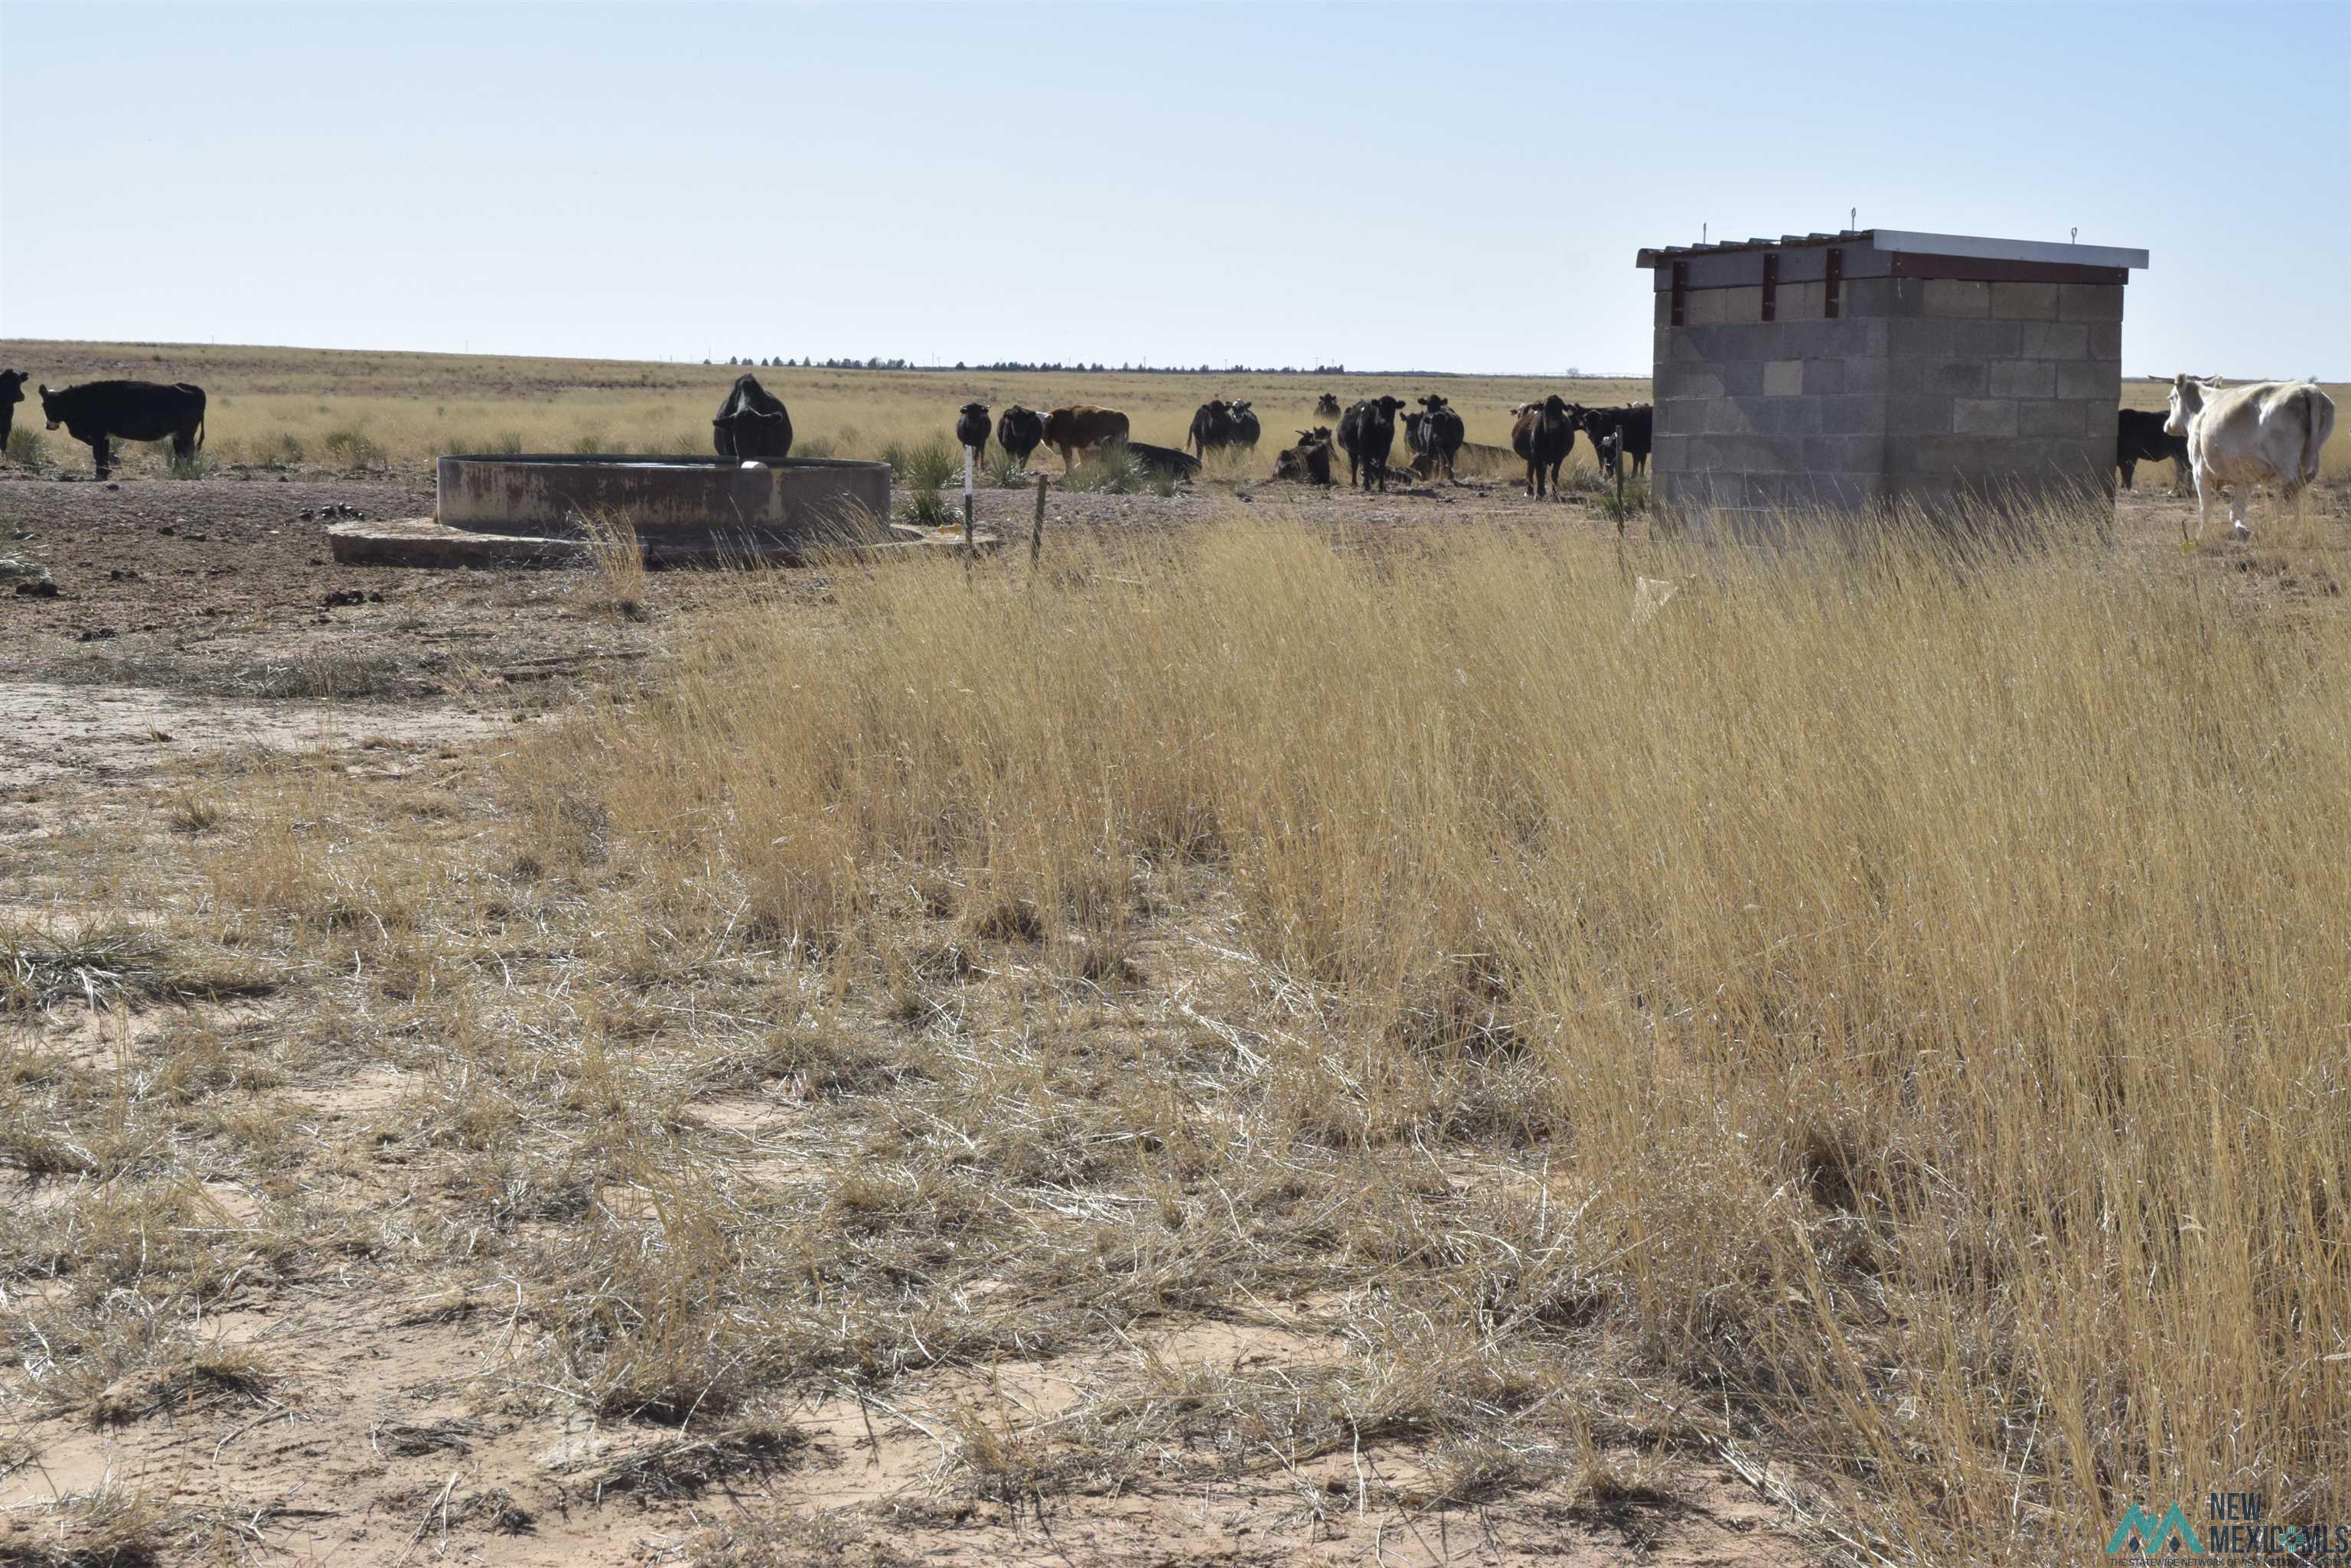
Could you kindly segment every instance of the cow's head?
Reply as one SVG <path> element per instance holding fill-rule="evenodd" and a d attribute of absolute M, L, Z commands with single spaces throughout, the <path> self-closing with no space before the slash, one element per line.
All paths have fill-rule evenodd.
<path fill-rule="evenodd" d="M 0 406 L 13 405 L 23 401 L 22 387 L 26 378 L 26 373 L 13 371 L 0 371 Z"/>
<path fill-rule="evenodd" d="M 1429 413 L 1447 406 L 1447 401 L 1444 396 L 1437 394 L 1427 394 L 1417 400 Z"/>
<path fill-rule="evenodd" d="M 971 402 L 961 406 L 959 413 L 964 414 L 985 418 L 989 412 L 989 407 L 986 403 L 978 402 Z"/>
<path fill-rule="evenodd" d="M 42 404 L 47 428 L 52 431 L 57 430 L 63 423 L 61 414 L 57 408 L 57 399 L 60 394 L 48 388 L 44 384 L 40 384 L 37 389 Z"/>
<path fill-rule="evenodd" d="M 1384 395 L 1373 405 L 1391 417 L 1405 406 L 1404 401 L 1391 395 Z"/>
<path fill-rule="evenodd" d="M 1238 416 L 1248 413 L 1251 406 L 1250 402 L 1247 400 L 1234 400 L 1228 403 L 1229 412 L 1234 415 Z"/>
<path fill-rule="evenodd" d="M 2176 376 L 2169 393 L 2168 415 L 2164 426 L 2167 434 L 2185 437 L 2195 416 L 2201 410 L 2208 387 L 2205 381 L 2181 373 Z"/>
<path fill-rule="evenodd" d="M 1546 414 L 1557 416 L 1568 415 L 1570 412 L 1570 405 L 1557 394 L 1551 394 L 1544 399 L 1541 406 Z"/>

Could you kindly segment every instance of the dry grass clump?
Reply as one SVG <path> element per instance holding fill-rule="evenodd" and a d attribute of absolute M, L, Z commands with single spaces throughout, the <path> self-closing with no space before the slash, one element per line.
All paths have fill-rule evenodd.
<path fill-rule="evenodd" d="M 185 959 L 162 935 L 146 925 L 122 921 L 96 921 L 77 927 L 0 925 L 0 1011 L 35 1010 L 71 998 L 96 1007 L 166 1000 L 216 999 L 267 994 L 272 983 L 264 976 L 229 965 L 207 966 Z"/>
<path fill-rule="evenodd" d="M 2276 616 L 2184 577 L 2130 570 L 2057 517 L 2043 547 L 2008 554 L 1880 538 L 1830 553 L 1645 560 L 1681 591 L 1642 625 L 1619 558 L 1562 536 L 1471 532 L 1367 557 L 1276 518 L 1219 525 L 1176 551 L 1083 546 L 1042 575 L 913 563 L 836 572 L 837 625 L 748 607 L 686 653 L 669 693 L 589 715 L 517 764 L 514 789 L 547 835 L 699 903 L 711 927 L 752 925 L 859 984 L 887 970 L 907 887 L 931 888 L 996 971 L 1039 939 L 1110 942 L 1150 910 L 1154 879 L 1209 878 L 1262 1006 L 1246 1027 L 1206 1018 L 1188 1046 L 1220 1064 L 1190 1081 L 1131 1059 L 1081 1098 L 1081 1037 L 1023 1066 L 998 1038 L 963 1077 L 958 977 L 928 970 L 926 1120 L 905 1124 L 907 1197 L 835 1186 L 795 1311 L 818 1322 L 824 1255 L 872 1212 L 917 1279 L 953 1269 L 907 1222 L 977 1172 L 1149 1197 L 1119 1220 L 1135 1275 L 1102 1281 L 1105 1301 L 1173 1282 L 1407 1263 L 1416 1298 L 1524 1351 L 1603 1318 L 1624 1325 L 1644 1371 L 1727 1400 L 1740 1431 L 1805 1458 L 1810 1497 L 1879 1539 L 2003 1539 L 2032 1521 L 2101 1516 L 2109 1500 L 2241 1484 L 2270 1492 L 2278 1519 L 2339 1517 L 2351 1399 L 2332 1366 L 2351 1331 L 2342 1233 L 2351 1138 L 2339 1069 L 2351 903 L 2351 720 L 2327 676 L 2351 655 L 2351 622 Z M 1416 1149 L 1508 1148 L 1543 1165 L 1488 1236 L 1448 1236 L 1458 1207 L 1398 1179 Z M 604 1385 L 676 1401 L 718 1352 L 643 1339 L 632 1322 L 696 1275 L 653 1253 L 586 1347 L 689 1374 Z M 1312 1452 L 1371 1416 L 1458 1444 L 1475 1438 L 1397 1384 L 1388 1403 L 1301 1399 L 1292 1440 Z M 974 1228 L 1016 1281 L 1067 1267 L 1051 1225 L 1022 1242 Z M 680 1218 L 663 1231 L 708 1251 L 737 1302 L 760 1275 Z M 901 1311 L 869 1354 L 924 1326 Z M 1487 1404 L 1527 1396 L 1505 1365 Z M 1445 1488 L 1490 1487 L 1479 1459 Z M 1021 1486 L 1019 1455 L 980 1468 Z"/>

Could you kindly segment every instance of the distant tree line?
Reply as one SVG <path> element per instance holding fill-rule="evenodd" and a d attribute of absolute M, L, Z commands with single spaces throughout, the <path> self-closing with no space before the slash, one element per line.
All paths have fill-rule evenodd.
<path fill-rule="evenodd" d="M 1162 366 L 1127 362 L 1113 368 L 1102 362 L 1019 361 L 1003 361 L 976 364 L 958 361 L 952 365 L 919 365 L 903 358 L 811 358 L 729 356 L 724 362 L 728 366 L 760 368 L 820 368 L 838 371 L 863 370 L 883 371 L 935 370 L 1074 373 L 1134 373 L 1234 376 L 1249 375 L 1344 375 L 1347 368 L 1343 364 L 1318 365 L 1311 367 L 1226 365 Z M 715 361 L 706 358 L 701 363 L 711 366 Z"/>

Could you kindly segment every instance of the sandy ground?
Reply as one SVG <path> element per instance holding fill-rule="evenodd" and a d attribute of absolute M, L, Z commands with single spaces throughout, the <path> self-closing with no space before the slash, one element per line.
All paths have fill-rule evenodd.
<path fill-rule="evenodd" d="M 1131 1382 L 1145 1356 L 1230 1368 L 1310 1363 L 1329 1352 L 1332 1330 L 1309 1303 L 1269 1303 L 1244 1321 L 1175 1324 L 1122 1350 L 991 1370 L 922 1372 L 891 1385 L 887 1405 L 815 1394 L 772 1450 L 732 1448 L 714 1466 L 689 1430 L 553 1416 L 485 1395 L 516 1341 L 520 1290 L 445 1292 L 363 1264 L 311 1274 L 213 1312 L 199 1337 L 266 1349 L 277 1375 L 266 1389 L 189 1404 L 119 1390 L 120 1421 L 40 1415 L 0 1427 L 0 1562 L 41 1562 L 57 1528 L 45 1505 L 125 1490 L 216 1519 L 206 1551 L 306 1562 L 554 1564 L 683 1562 L 707 1524 L 766 1532 L 768 1562 L 1681 1564 L 1750 1568 L 1810 1561 L 1789 1516 L 1712 1454 L 1692 1449 L 1624 1454 L 1645 1482 L 1606 1505 L 1558 1506 L 1539 1494 L 1435 1513 L 1361 1506 L 1368 1478 L 1407 1494 L 1426 1457 L 1399 1445 L 1237 1471 L 1202 1489 L 1111 1488 L 1062 1499 L 1049 1514 L 939 1492 L 944 1432 L 975 1406 L 1046 1416 Z M 337 568 L 323 546 L 324 507 L 413 516 L 430 497 L 399 484 L 127 480 L 119 485 L 0 479 L 0 554 L 47 569 L 55 598 L 0 592 L 0 862 L 21 872 L 16 906 L 72 907 L 75 831 L 88 831 L 92 796 L 133 797 L 226 752 L 348 749 L 349 768 L 454 781 L 459 751 L 560 699 L 567 676 L 656 657 L 661 637 L 730 600 L 715 573 L 656 573 L 643 621 L 599 606 L 591 572 L 426 572 Z M 1241 501 L 1354 528 L 1405 528 L 1479 512 L 1512 522 L 1614 532 L 1586 506 L 1531 503 L 1507 485 L 1364 497 L 1253 485 Z M 2217 542 L 2189 562 L 2177 543 L 2187 504 L 2154 486 L 2122 503 L 2122 549 L 2260 592 L 2335 592 L 2330 568 Z M 273 1003 L 107 1019 L 60 1008 L 16 1041 L 64 1060 L 132 1067 L 171 1029 L 268 1029 Z M 289 1125 L 321 1142 L 394 1114 L 413 1084 L 390 1065 L 290 1082 L 278 1094 Z M 756 1098 L 696 1113 L 738 1140 L 747 1180 L 793 1181 L 789 1105 Z M 1054 496 L 1049 528 L 1153 527 L 1205 517 L 1229 499 Z M 423 1177 L 381 1165 L 332 1176 L 334 1202 L 387 1215 L 431 1200 Z M 983 492 L 981 522 L 1025 541 L 1032 493 Z M 214 1224 L 230 1230 L 252 1218 L 259 1197 L 224 1181 L 204 1187 Z M 52 1202 L 57 1185 L 0 1185 L 0 1203 Z M 777 573 L 775 592 L 820 594 L 820 573 Z M 2341 534 L 2346 499 L 2323 497 L 2314 527 Z"/>

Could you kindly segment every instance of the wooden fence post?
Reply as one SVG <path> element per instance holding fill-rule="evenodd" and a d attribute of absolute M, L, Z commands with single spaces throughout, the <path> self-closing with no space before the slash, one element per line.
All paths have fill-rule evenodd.
<path fill-rule="evenodd" d="M 964 486 L 963 489 L 964 540 L 967 563 L 974 549 L 975 532 L 974 521 L 975 510 L 974 472 L 976 453 L 974 448 L 966 445 L 964 452 Z"/>
<path fill-rule="evenodd" d="M 1032 571 L 1037 566 L 1040 559 L 1049 478 L 1047 475 L 1041 472 L 1038 475 L 1038 485 L 1030 542 Z"/>

